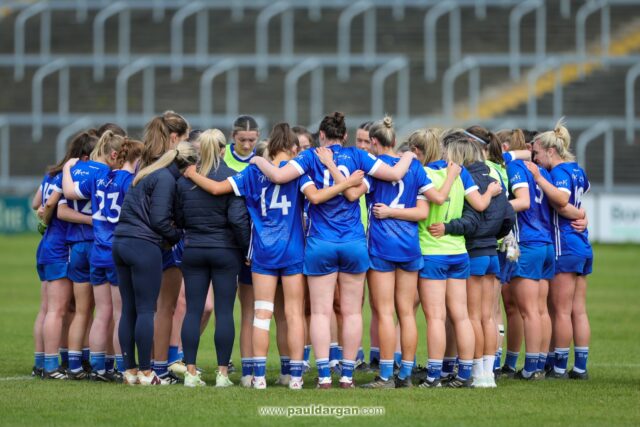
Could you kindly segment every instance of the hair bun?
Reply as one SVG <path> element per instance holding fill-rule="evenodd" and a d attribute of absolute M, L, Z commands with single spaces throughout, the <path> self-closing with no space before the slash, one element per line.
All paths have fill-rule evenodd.
<path fill-rule="evenodd" d="M 385 116 L 383 120 L 383 122 L 384 126 L 388 129 L 391 129 L 393 126 L 393 121 L 391 117 L 389 116 Z"/>

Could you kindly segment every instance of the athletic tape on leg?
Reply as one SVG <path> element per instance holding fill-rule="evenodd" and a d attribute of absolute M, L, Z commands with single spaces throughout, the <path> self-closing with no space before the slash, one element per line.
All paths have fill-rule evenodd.
<path fill-rule="evenodd" d="M 258 300 L 254 302 L 254 306 L 255 310 L 264 310 L 272 312 L 274 311 L 274 304 L 271 302 Z"/>

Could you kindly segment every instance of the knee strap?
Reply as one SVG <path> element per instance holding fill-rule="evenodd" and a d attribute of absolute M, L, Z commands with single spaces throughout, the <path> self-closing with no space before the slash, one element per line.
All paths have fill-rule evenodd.
<path fill-rule="evenodd" d="M 254 302 L 254 309 L 257 310 L 264 310 L 272 312 L 274 311 L 274 304 L 271 302 L 259 300 L 258 300 Z"/>
<path fill-rule="evenodd" d="M 260 319 L 256 317 L 254 317 L 253 324 L 254 327 L 267 331 L 271 330 L 270 329 L 271 319 Z"/>

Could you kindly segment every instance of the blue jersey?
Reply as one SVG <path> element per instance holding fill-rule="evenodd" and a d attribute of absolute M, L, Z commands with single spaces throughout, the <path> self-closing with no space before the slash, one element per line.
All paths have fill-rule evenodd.
<path fill-rule="evenodd" d="M 571 227 L 571 220 L 559 215 L 555 210 L 553 213 L 553 222 L 554 240 L 556 251 L 556 257 L 563 255 L 575 255 L 583 257 L 592 257 L 593 255 L 591 246 L 588 239 L 588 231 L 578 232 Z M 570 195 L 569 203 L 579 209 L 581 208 L 582 196 L 590 190 L 590 183 L 583 169 L 576 162 L 566 162 L 558 165 L 550 171 L 552 182 L 556 187 Z"/>
<path fill-rule="evenodd" d="M 95 238 L 90 257 L 91 266 L 102 267 L 113 267 L 112 249 L 113 233 L 117 225 L 125 195 L 134 177 L 133 173 L 123 170 L 112 171 L 108 169 L 96 174 L 90 179 L 85 181 L 76 188 L 80 196 L 91 199 L 93 232 Z"/>
<path fill-rule="evenodd" d="M 76 211 L 86 215 L 92 215 L 91 200 L 83 196 L 80 190 L 80 186 L 86 186 L 87 182 L 91 182 L 96 174 L 100 174 L 110 170 L 108 166 L 104 164 L 89 160 L 90 161 L 79 161 L 76 165 L 71 168 L 71 175 L 73 179 L 75 192 L 80 197 L 85 198 L 82 200 L 68 200 L 68 204 Z M 92 241 L 94 238 L 93 228 L 89 225 L 73 223 L 70 223 L 68 228 L 67 237 L 67 243 L 73 243 L 87 241 Z"/>
<path fill-rule="evenodd" d="M 509 193 L 511 199 L 515 198 L 514 191 L 520 188 L 527 188 L 529 193 L 530 203 L 529 209 L 517 213 L 515 228 L 515 235 L 518 242 L 530 245 L 543 245 L 552 243 L 550 236 L 551 227 L 550 223 L 550 208 L 542 190 L 535 182 L 533 176 L 529 171 L 522 160 L 514 160 L 507 165 L 507 172 L 509 179 Z M 550 176 L 544 169 L 540 169 L 541 174 L 546 178 Z"/>
<path fill-rule="evenodd" d="M 253 222 L 250 252 L 251 261 L 260 266 L 272 269 L 278 269 L 303 262 L 304 254 L 303 205 L 305 200 L 302 190 L 313 183 L 307 175 L 282 185 L 273 184 L 255 165 L 250 165 L 241 172 L 228 178 L 237 196 L 245 197 L 247 208 Z M 282 161 L 281 167 L 287 163 Z"/>
<path fill-rule="evenodd" d="M 418 222 L 390 218 L 380 219 L 371 214 L 369 224 L 369 254 L 387 260 L 397 262 L 404 262 L 413 260 L 422 257 L 418 237 Z M 390 182 L 373 179 L 368 200 L 369 204 L 383 203 L 391 208 L 415 208 L 417 197 L 433 186 L 420 162 L 414 160 L 405 176 L 400 181 Z M 378 159 L 393 167 L 401 159 L 382 154 Z"/>
<path fill-rule="evenodd" d="M 66 241 L 67 230 L 69 223 L 58 219 L 55 210 L 49 224 L 41 240 L 37 250 L 37 264 L 50 264 L 64 262 L 68 262 L 69 256 L 69 250 Z M 40 189 L 42 194 L 41 205 L 42 207 L 55 192 L 62 193 L 62 172 L 52 177 L 48 174 L 46 174 L 41 184 Z"/>
<path fill-rule="evenodd" d="M 359 200 L 351 202 L 341 195 L 339 195 L 328 201 L 317 205 L 311 205 L 309 209 L 309 218 L 308 235 L 323 240 L 333 242 L 348 242 L 365 238 L 364 228 L 361 221 Z M 327 147 L 334 152 L 333 160 L 343 175 L 348 176 L 357 170 L 361 170 L 372 175 L 382 162 L 374 156 L 354 147 L 344 148 L 338 144 Z M 299 171 L 300 175 L 308 174 L 318 188 L 326 188 L 333 185 L 333 179 L 329 171 L 321 162 L 315 153 L 315 148 L 304 151 L 294 159 L 289 162 Z"/>

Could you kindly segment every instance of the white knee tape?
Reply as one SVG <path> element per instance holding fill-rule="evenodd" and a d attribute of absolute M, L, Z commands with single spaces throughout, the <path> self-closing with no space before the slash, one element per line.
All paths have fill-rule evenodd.
<path fill-rule="evenodd" d="M 255 327 L 269 332 L 270 328 L 271 319 L 260 319 L 256 317 L 254 317 L 253 324 L 254 328 Z"/>
<path fill-rule="evenodd" d="M 264 310 L 272 312 L 274 311 L 274 304 L 271 302 L 258 300 L 254 302 L 254 306 L 255 310 Z"/>

